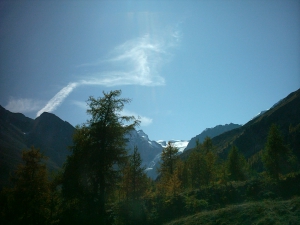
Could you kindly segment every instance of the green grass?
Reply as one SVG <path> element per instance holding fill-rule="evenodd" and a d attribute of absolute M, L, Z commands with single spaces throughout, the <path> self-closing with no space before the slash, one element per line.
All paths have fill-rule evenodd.
<path fill-rule="evenodd" d="M 241 224 L 245 225 L 247 224 L 266 225 L 281 224 L 293 225 L 300 224 L 300 197 L 297 197 L 290 200 L 281 201 L 271 200 L 266 201 L 243 203 L 245 204 L 227 206 L 226 208 L 210 211 L 201 212 L 194 215 L 183 218 L 168 223 L 165 225 L 198 225 L 202 224 L 209 225 L 217 224 L 224 225 L 234 225 Z"/>

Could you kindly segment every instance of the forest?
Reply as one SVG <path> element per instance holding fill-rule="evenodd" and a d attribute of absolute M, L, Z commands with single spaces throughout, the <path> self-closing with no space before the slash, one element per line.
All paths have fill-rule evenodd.
<path fill-rule="evenodd" d="M 121 90 L 107 92 L 98 98 L 90 97 L 87 102 L 89 107 L 87 113 L 90 119 L 86 123 L 77 126 L 73 139 L 73 145 L 69 147 L 71 153 L 64 164 L 63 168 L 57 171 L 49 171 L 46 165 L 47 159 L 38 148 L 32 147 L 23 151 L 22 156 L 23 163 L 11 174 L 10 185 L 2 189 L 0 197 L 0 224 L 106 224 L 116 225 L 139 224 L 149 225 L 160 224 L 300 224 L 300 170 L 298 158 L 285 141 L 277 124 L 271 124 L 263 150 L 247 159 L 235 145 L 230 145 L 230 150 L 225 157 L 219 154 L 211 139 L 207 137 L 202 143 L 197 142 L 196 147 L 183 156 L 178 153 L 178 149 L 170 143 L 163 149 L 157 179 L 153 180 L 147 177 L 137 146 L 129 156 L 126 149 L 126 135 L 140 124 L 139 120 L 132 116 L 124 116 L 120 114 L 124 107 L 131 99 L 121 98 Z M 290 128 L 290 132 L 299 131 L 300 125 Z"/>

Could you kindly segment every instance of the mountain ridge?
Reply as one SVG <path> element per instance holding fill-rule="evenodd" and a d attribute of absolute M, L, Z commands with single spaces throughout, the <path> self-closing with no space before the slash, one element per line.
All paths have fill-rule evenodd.
<path fill-rule="evenodd" d="M 299 159 L 300 159 L 300 112 L 300 89 L 298 89 L 276 103 L 268 110 L 259 116 L 250 120 L 241 127 L 228 131 L 213 138 L 212 139 L 213 144 L 216 148 L 217 153 L 223 158 L 226 158 L 229 151 L 234 144 L 244 156 L 248 159 L 260 151 L 264 148 L 269 130 L 272 124 L 276 124 L 279 128 L 284 140 L 284 141 Z M 193 149 L 189 149 L 183 153 L 182 157 L 186 159 Z"/>

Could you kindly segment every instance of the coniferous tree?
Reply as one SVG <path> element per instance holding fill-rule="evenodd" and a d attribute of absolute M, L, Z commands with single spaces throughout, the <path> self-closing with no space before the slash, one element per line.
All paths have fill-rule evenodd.
<path fill-rule="evenodd" d="M 240 181 L 245 179 L 244 168 L 245 159 L 243 157 L 238 151 L 238 148 L 235 146 L 233 146 L 230 151 L 228 155 L 227 168 L 230 180 Z"/>
<path fill-rule="evenodd" d="M 180 179 L 180 165 L 179 167 L 175 167 L 173 174 L 170 175 L 166 186 L 166 195 L 169 196 L 174 197 L 178 195 L 180 193 L 182 185 L 182 181 Z"/>
<path fill-rule="evenodd" d="M 262 160 L 264 164 L 264 166 L 267 172 L 270 176 L 271 177 L 277 180 L 279 179 L 279 175 L 281 171 L 281 167 L 280 162 L 284 158 L 286 157 L 289 151 L 283 143 L 283 140 L 278 128 L 275 124 L 273 124 L 270 129 L 268 135 L 267 141 L 265 147 L 262 157 Z"/>
<path fill-rule="evenodd" d="M 216 163 L 217 157 L 215 153 L 213 152 L 214 146 L 213 146 L 211 138 L 208 137 L 207 136 L 202 144 L 197 141 L 196 143 L 196 147 L 194 151 L 189 157 L 187 161 L 188 167 L 190 184 L 191 188 L 197 188 L 203 185 L 207 185 L 215 179 L 216 171 Z"/>
<path fill-rule="evenodd" d="M 136 200 L 138 200 L 142 195 L 146 188 L 147 182 L 147 177 L 145 173 L 145 169 L 142 165 L 142 160 L 138 151 L 137 145 L 136 147 L 135 145 L 133 154 L 129 157 L 129 161 L 127 165 L 126 165 L 124 169 L 123 176 L 122 185 L 125 190 L 126 198 L 130 198 Z"/>
<path fill-rule="evenodd" d="M 177 156 L 178 150 L 178 148 L 174 147 L 171 142 L 168 142 L 168 144 L 166 148 L 164 148 L 161 154 L 161 162 L 160 167 L 158 170 L 159 172 L 161 177 L 167 177 L 170 175 L 172 175 L 175 169 L 175 166 L 178 159 L 178 154 Z"/>
<path fill-rule="evenodd" d="M 22 159 L 24 163 L 19 165 L 12 179 L 14 187 L 8 190 L 8 195 L 11 196 L 10 201 L 10 207 L 8 215 L 10 216 L 10 224 L 47 224 L 49 221 L 50 211 L 49 207 L 50 195 L 50 188 L 48 179 L 48 175 L 46 165 L 42 162 L 47 158 L 41 154 L 40 150 L 33 147 L 31 149 L 27 151 L 22 151 Z"/>
<path fill-rule="evenodd" d="M 207 136 L 206 138 L 205 136 L 205 138 L 201 146 L 200 146 L 203 152 L 206 154 L 209 152 L 211 152 L 213 149 L 213 144 L 211 138 Z"/>
<path fill-rule="evenodd" d="M 73 140 L 73 146 L 71 146 L 72 155 L 68 158 L 63 176 L 62 192 L 68 204 L 76 204 L 71 207 L 77 209 L 77 215 L 73 222 L 89 224 L 98 223 L 105 224 L 105 204 L 107 200 L 107 194 L 114 189 L 117 181 L 120 177 L 120 171 L 121 165 L 125 163 L 127 158 L 125 135 L 140 123 L 132 116 L 121 116 L 120 114 L 125 104 L 131 101 L 128 99 L 120 98 L 121 92 L 119 89 L 108 93 L 103 92 L 104 96 L 97 99 L 90 97 L 88 101 L 88 108 L 87 112 L 91 117 L 86 124 L 77 127 Z M 73 216 L 76 213 L 70 212 Z M 66 219 L 70 219 L 68 215 Z"/>
<path fill-rule="evenodd" d="M 195 151 L 191 153 L 187 161 L 189 174 L 190 187 L 193 188 L 198 188 L 203 185 L 207 184 L 208 170 L 207 162 L 206 161 L 205 156 L 204 154 L 200 152 Z"/>

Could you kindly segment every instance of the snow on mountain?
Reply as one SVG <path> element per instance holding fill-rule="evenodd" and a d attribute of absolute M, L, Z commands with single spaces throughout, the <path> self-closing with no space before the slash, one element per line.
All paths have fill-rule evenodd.
<path fill-rule="evenodd" d="M 181 153 L 183 152 L 187 145 L 188 145 L 189 141 L 183 140 L 171 140 L 169 141 L 173 146 L 179 149 L 177 150 Z M 159 144 L 164 148 L 168 146 L 167 145 L 168 142 L 163 140 L 157 140 L 159 141 L 155 141 Z"/>
<path fill-rule="evenodd" d="M 149 139 L 147 134 L 145 134 L 142 130 L 136 131 L 137 130 L 132 130 L 126 137 L 128 140 L 127 145 L 128 153 L 131 154 L 133 153 L 133 150 L 135 146 L 137 147 L 141 157 L 142 161 L 142 166 L 148 167 L 148 164 L 152 162 L 152 161 L 156 156 L 158 154 L 162 152 L 162 146 L 160 145 L 156 142 Z"/>
<path fill-rule="evenodd" d="M 153 179 L 156 179 L 158 174 L 157 173 L 157 169 L 159 165 L 161 157 L 161 153 L 162 152 L 158 153 L 148 165 L 148 166 L 146 169 L 147 175 Z M 178 148 L 178 151 L 180 155 L 184 150 L 188 144 L 190 142 L 183 140 L 171 140 L 169 141 L 174 147 Z M 163 140 L 159 140 L 155 142 L 155 143 L 159 145 L 163 148 L 167 147 L 168 142 Z"/>
<path fill-rule="evenodd" d="M 138 131 L 137 132 L 137 133 L 140 137 L 146 141 L 151 145 L 156 148 L 160 148 L 162 146 L 159 144 L 155 141 L 151 141 L 148 137 L 149 136 L 142 131 L 144 130 L 140 130 Z"/>

